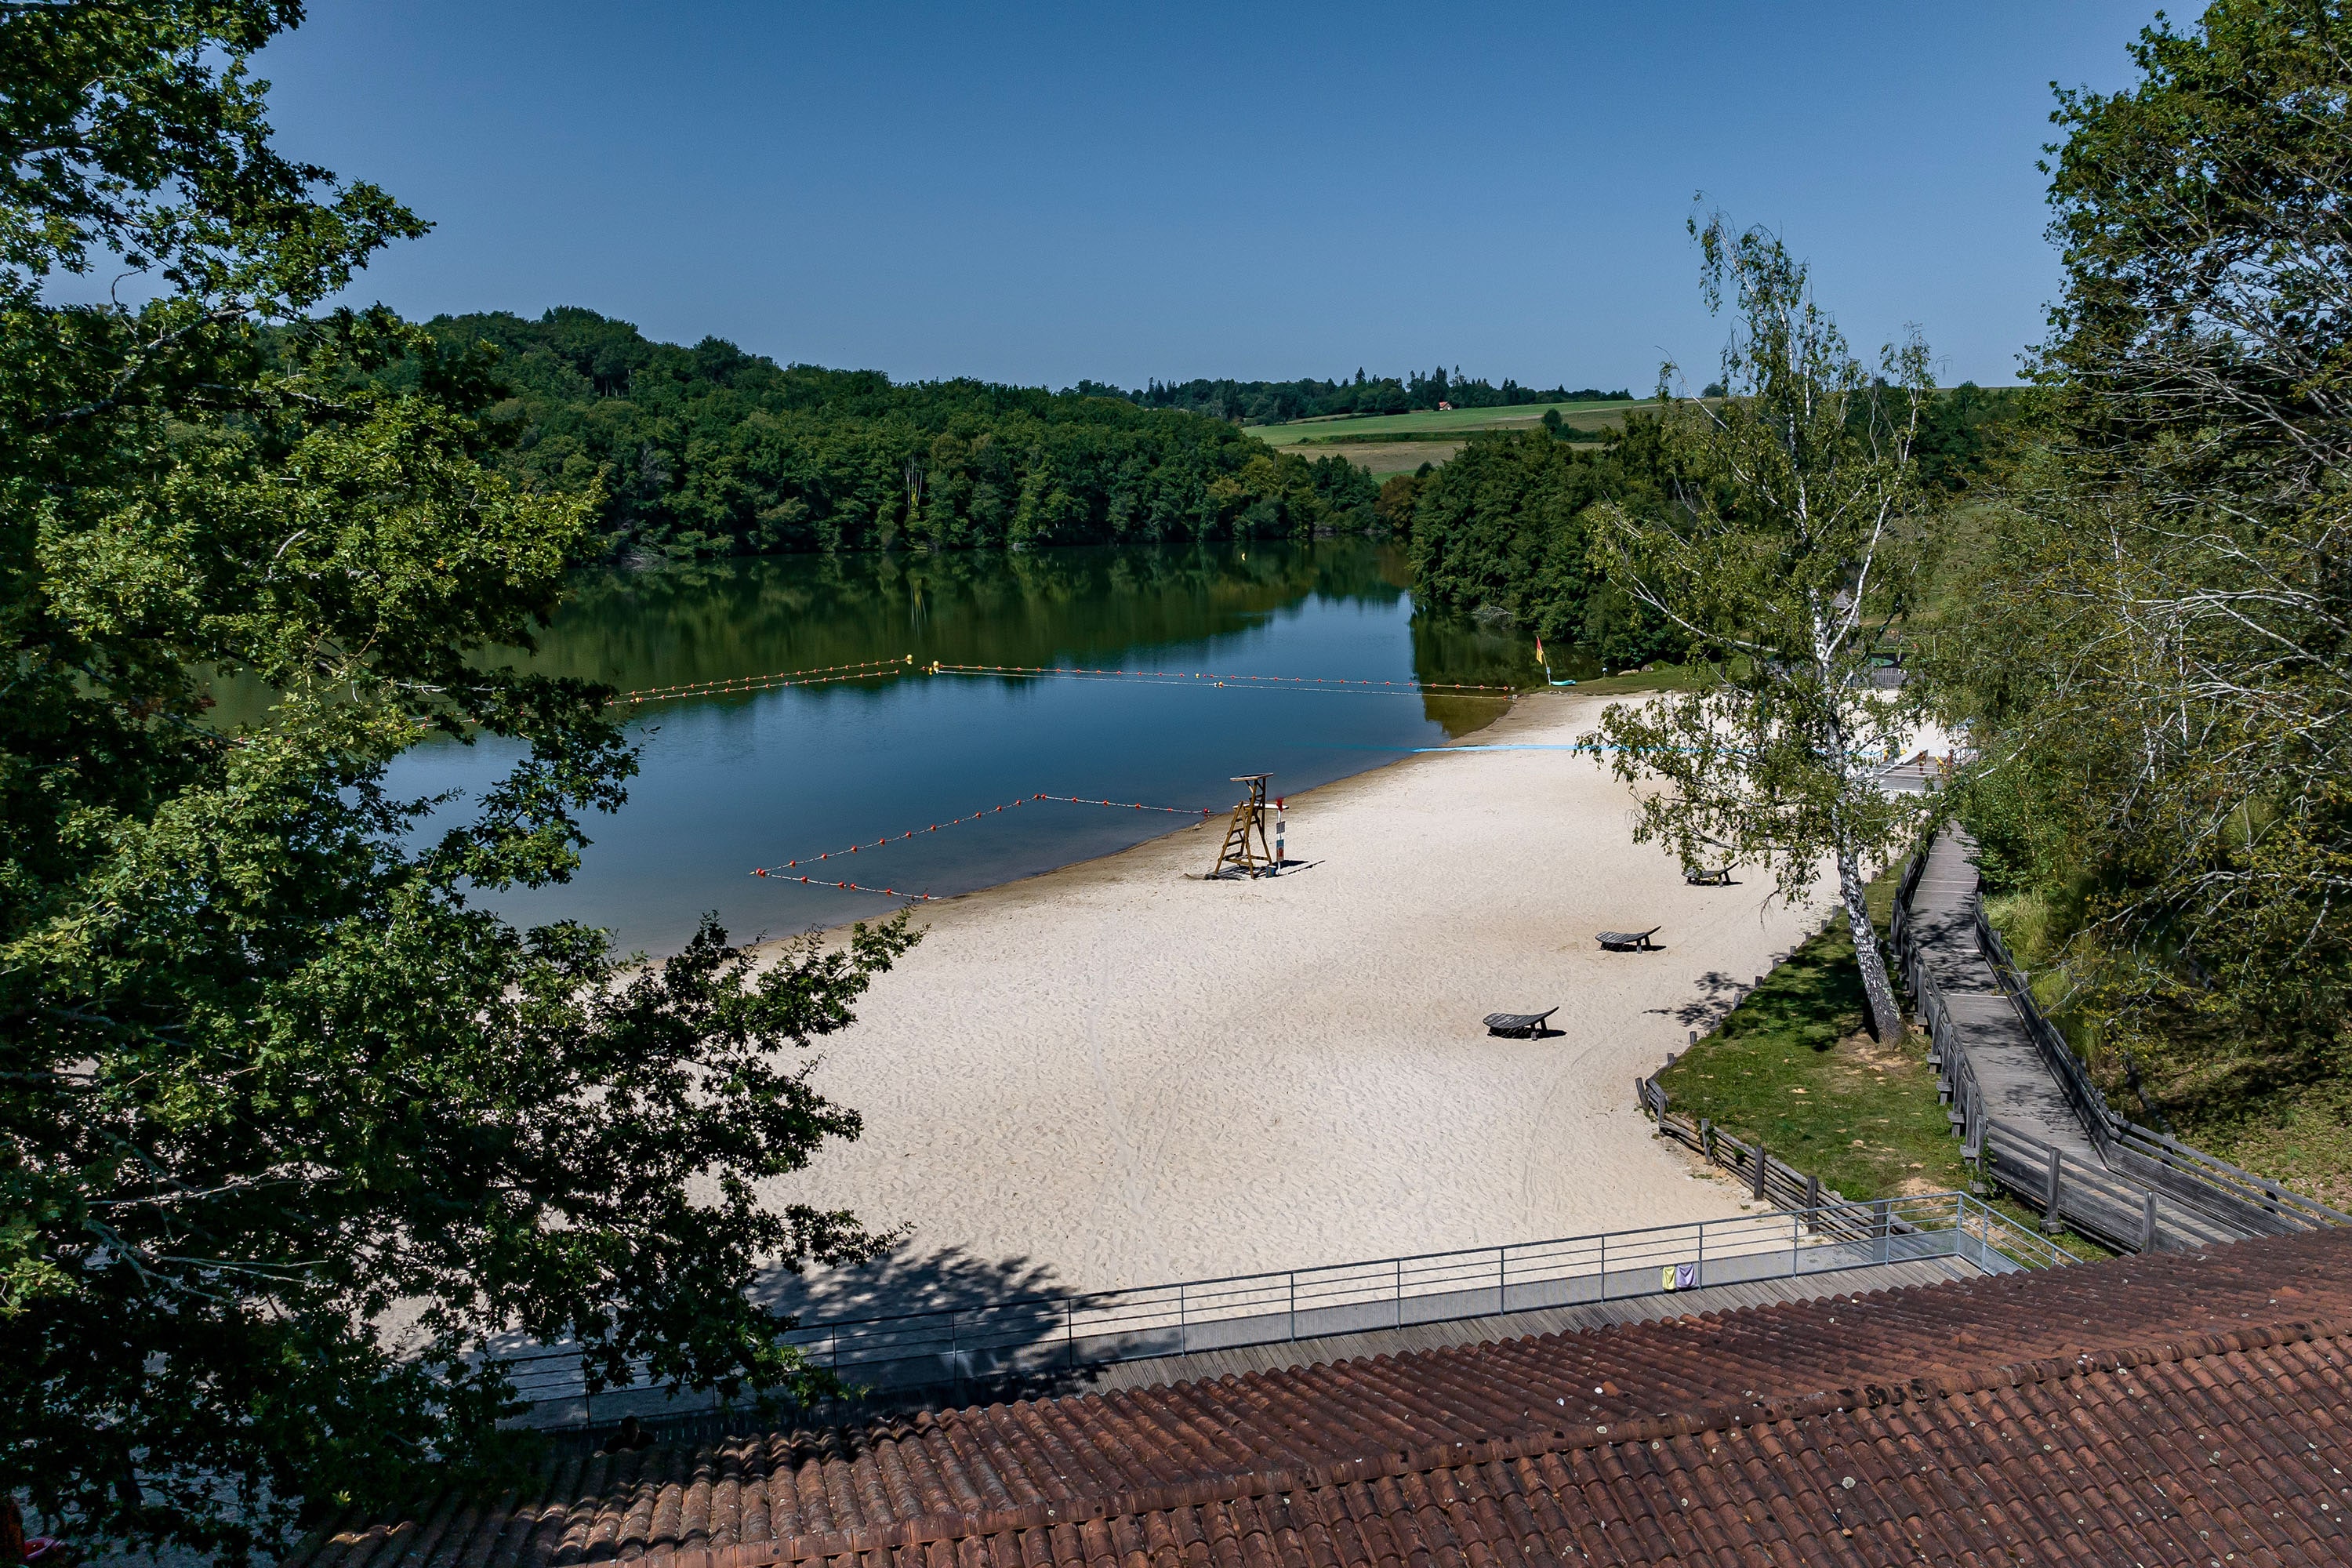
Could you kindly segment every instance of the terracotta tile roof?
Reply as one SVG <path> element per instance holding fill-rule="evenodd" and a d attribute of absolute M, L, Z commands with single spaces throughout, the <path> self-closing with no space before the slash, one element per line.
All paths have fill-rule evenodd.
<path fill-rule="evenodd" d="M 2352 1236 L 2325 1233 L 2210 1249 L 1182 1384 L 938 1413 L 854 1430 L 782 1434 L 560 1463 L 531 1493 L 482 1504 L 450 1497 L 396 1524 L 349 1524 L 289 1559 L 289 1568 L 526 1568 L 661 1555 L 669 1568 L 817 1562 L 862 1568 L 1308 1568 L 1359 1561 L 1493 1568 L 1526 1562 L 2352 1562 Z"/>

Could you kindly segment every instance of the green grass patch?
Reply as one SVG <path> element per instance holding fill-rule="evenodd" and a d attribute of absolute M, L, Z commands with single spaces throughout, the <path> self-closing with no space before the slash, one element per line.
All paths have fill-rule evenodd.
<path fill-rule="evenodd" d="M 1615 696 L 1653 692 L 1695 690 L 1709 683 L 1713 678 L 1708 665 L 1683 665 L 1662 662 L 1633 671 L 1579 680 L 1574 687 L 1558 689 L 1580 695 Z"/>
<path fill-rule="evenodd" d="M 1570 403 L 1427 411 L 1394 416 L 1327 416 L 1272 426 L 1250 426 L 1248 433 L 1271 445 L 1286 447 L 1303 443 L 1353 442 L 1378 437 L 1404 440 L 1461 435 L 1477 429 L 1524 429 L 1538 426 L 1547 409 L 1558 409 L 1564 423 L 1586 431 L 1621 424 L 1629 410 L 1653 406 L 1652 402 L 1570 402 Z"/>
<path fill-rule="evenodd" d="M 1675 1112 L 1709 1121 L 1854 1200 L 1969 1189 L 1975 1174 L 1964 1162 L 1939 1097 L 1924 1032 L 1912 1028 L 1901 1041 L 1882 1046 L 1866 1032 L 1866 1001 L 1842 911 L 1779 965 L 1731 1011 L 1721 1025 L 1657 1076 Z M 1885 930 L 1901 872 L 1898 864 L 1868 889 L 1873 917 Z M 2105 1257 L 2104 1249 L 2069 1235 L 2060 1244 L 2082 1257 Z M 2023 1224 L 2035 1223 L 2029 1210 L 2005 1202 L 1995 1205 Z"/>
<path fill-rule="evenodd" d="M 1748 1142 L 1761 1141 L 1778 1157 L 1852 1198 L 1889 1197 L 1968 1186 L 1971 1174 L 1959 1157 L 1919 1033 L 1884 1047 L 1865 1032 L 1866 1002 L 1842 914 L 1780 964 L 1708 1035 L 1658 1077 L 1676 1111 L 1711 1120 Z M 1874 901 L 1891 902 L 1893 882 L 1882 878 Z"/>

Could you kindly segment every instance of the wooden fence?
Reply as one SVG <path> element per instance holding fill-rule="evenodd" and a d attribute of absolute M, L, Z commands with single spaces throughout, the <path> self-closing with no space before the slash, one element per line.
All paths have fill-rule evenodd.
<path fill-rule="evenodd" d="M 1977 1164 L 1986 1181 L 2041 1211 L 2050 1229 L 2070 1224 L 2120 1251 L 2155 1251 L 2352 1223 L 2349 1216 L 2117 1114 L 2031 992 L 2029 980 L 1985 915 L 1981 896 L 1973 897 L 1973 926 L 1979 951 L 2099 1156 L 2088 1162 L 1987 1112 L 1986 1101 L 1909 916 L 1909 903 L 1926 862 L 1928 842 L 1923 842 L 1906 867 L 1891 923 L 1892 946 L 1916 1016 L 1928 1029 L 1940 1092 L 1964 1158 Z"/>
<path fill-rule="evenodd" d="M 1693 1119 L 1671 1110 L 1669 1094 L 1652 1077 L 1636 1080 L 1637 1097 L 1643 1110 L 1655 1121 L 1660 1135 L 1676 1141 L 1744 1183 L 1754 1198 L 1800 1215 L 1808 1232 L 1841 1242 L 1872 1241 L 1909 1232 L 1912 1226 L 1900 1212 L 1903 1200 L 1849 1200 L 1834 1189 L 1823 1187 L 1817 1175 L 1799 1171 L 1772 1154 L 1760 1143 L 1749 1143 L 1705 1119 Z M 2023 1268 L 2042 1268 L 2071 1262 L 2071 1257 L 2046 1240 L 1988 1210 L 1979 1210 L 1975 1220 L 1990 1250 Z"/>

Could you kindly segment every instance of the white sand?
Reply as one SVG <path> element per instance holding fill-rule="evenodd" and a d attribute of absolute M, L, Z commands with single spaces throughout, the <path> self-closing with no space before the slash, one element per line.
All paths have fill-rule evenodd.
<path fill-rule="evenodd" d="M 923 909 L 929 936 L 866 997 L 856 1025 L 824 1044 L 823 1091 L 865 1114 L 866 1132 L 779 1192 L 854 1209 L 871 1226 L 915 1225 L 904 1260 L 939 1259 L 966 1288 L 1101 1289 L 1630 1228 L 1738 1213 L 1740 1195 L 1651 1138 L 1633 1086 L 1820 921 L 1822 910 L 1767 908 L 1768 882 L 1693 889 L 1661 850 L 1630 844 L 1631 794 L 1593 760 L 1560 751 L 1416 756 L 1290 800 L 1289 853 L 1313 866 L 1260 882 L 1203 882 L 1224 825 L 1192 828 L 1114 857 Z M 1597 720 L 1600 699 L 1541 694 L 1466 743 L 1563 744 Z M 1555 1006 L 1557 1037 L 1524 1042 L 1487 1037 L 1483 1015 Z M 1595 931 L 1657 925 L 1664 952 L 1601 952 Z"/>

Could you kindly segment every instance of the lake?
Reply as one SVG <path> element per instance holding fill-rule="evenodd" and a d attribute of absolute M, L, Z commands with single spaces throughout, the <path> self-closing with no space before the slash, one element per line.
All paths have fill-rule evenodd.
<path fill-rule="evenodd" d="M 672 952 L 709 910 L 739 939 L 790 933 L 889 911 L 904 900 L 751 876 L 752 868 L 867 846 L 821 863 L 826 879 L 949 896 L 1122 849 L 1188 820 L 1161 813 L 1037 802 L 878 849 L 875 841 L 1044 793 L 1226 813 L 1239 795 L 1231 775 L 1268 772 L 1274 794 L 1291 795 L 1476 730 L 1503 711 L 1499 699 L 1395 691 L 1252 689 L 1243 685 L 920 674 L 932 662 L 1524 686 L 1537 673 L 1526 638 L 1494 624 L 1416 611 L 1402 552 L 1367 542 L 751 558 L 698 567 L 583 575 L 529 665 L 635 690 L 890 658 L 902 672 L 878 679 L 654 703 L 636 710 L 642 769 L 622 810 L 587 824 L 594 841 L 571 883 L 487 900 L 520 923 L 571 917 L 609 929 L 623 950 Z M 514 747 L 433 742 L 402 758 L 393 783 L 405 794 L 478 788 L 509 765 Z M 1293 822 L 1291 854 L 1312 858 L 1312 821 Z"/>

